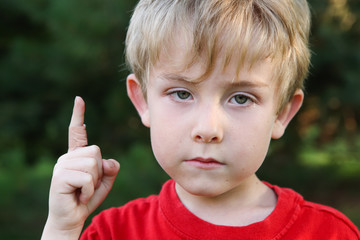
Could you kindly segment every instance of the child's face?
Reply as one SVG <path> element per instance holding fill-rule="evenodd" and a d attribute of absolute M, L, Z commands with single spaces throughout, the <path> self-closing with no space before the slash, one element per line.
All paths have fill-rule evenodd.
<path fill-rule="evenodd" d="M 220 195 L 235 189 L 252 177 L 261 165 L 267 153 L 271 138 L 280 138 L 291 116 L 276 115 L 277 106 L 276 83 L 271 80 L 273 66 L 270 61 L 264 61 L 254 66 L 250 71 L 243 69 L 236 79 L 236 66 L 231 64 L 224 70 L 218 65 L 214 70 L 205 80 L 197 83 L 190 81 L 200 76 L 203 70 L 201 63 L 196 63 L 189 69 L 183 71 L 181 58 L 185 55 L 180 46 L 169 52 L 168 57 L 162 57 L 151 73 L 147 86 L 147 101 L 141 100 L 139 96 L 141 92 L 134 76 L 130 75 L 128 79 L 128 86 L 129 94 L 138 110 L 144 124 L 150 128 L 152 148 L 156 158 L 161 166 L 183 189 L 192 194 L 211 197 Z M 131 88 L 135 89 L 132 96 Z"/>

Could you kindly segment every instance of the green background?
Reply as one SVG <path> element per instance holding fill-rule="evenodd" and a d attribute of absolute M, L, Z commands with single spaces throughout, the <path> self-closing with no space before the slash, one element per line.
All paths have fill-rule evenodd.
<path fill-rule="evenodd" d="M 126 94 L 125 81 L 128 71 L 124 64 L 124 41 L 129 18 L 136 1 L 122 0 L 1 0 L 0 5 L 0 217 L 0 239 L 39 239 L 46 219 L 49 186 L 53 167 L 58 157 L 67 151 L 67 129 L 75 96 L 80 95 L 86 100 L 86 121 L 90 144 L 96 144 L 101 147 L 104 158 L 116 158 L 121 164 L 122 168 L 113 190 L 97 212 L 111 206 L 119 206 L 132 199 L 156 193 L 167 178 L 156 162 L 151 152 L 148 130 L 141 123 Z M 293 188 L 309 200 L 333 206 L 346 214 L 356 225 L 360 227 L 360 93 L 360 0 L 311 0 L 313 20 L 311 40 L 312 65 L 307 83 L 306 99 L 303 108 L 290 125 L 284 138 L 273 142 L 267 158 L 258 174 L 262 179 L 281 186 Z"/>

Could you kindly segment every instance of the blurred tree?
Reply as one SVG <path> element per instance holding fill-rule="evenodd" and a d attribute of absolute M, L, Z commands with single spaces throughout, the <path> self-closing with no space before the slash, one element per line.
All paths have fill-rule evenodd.
<path fill-rule="evenodd" d="M 37 161 L 39 156 L 49 151 L 58 155 L 66 150 L 66 126 L 70 117 L 72 101 L 77 94 L 84 97 L 88 103 L 87 122 L 89 128 L 93 127 L 97 130 L 89 132 L 91 139 L 97 140 L 101 138 L 106 138 L 108 143 L 115 139 L 119 146 L 127 145 L 134 135 L 131 131 L 138 125 L 128 118 L 130 112 L 134 113 L 127 99 L 124 87 L 124 80 L 127 73 L 123 63 L 123 42 L 125 37 L 130 11 L 135 3 L 130 1 L 101 1 L 97 0 L 77 1 L 64 0 L 60 1 L 37 0 L 33 1 L 1 1 L 2 17 L 0 48 L 0 79 L 1 83 L 0 96 L 1 101 L 0 106 L 2 113 L 0 117 L 0 126 L 5 126 L 1 132 L 0 152 L 6 151 L 12 148 L 22 146 L 27 162 L 31 164 Z"/>

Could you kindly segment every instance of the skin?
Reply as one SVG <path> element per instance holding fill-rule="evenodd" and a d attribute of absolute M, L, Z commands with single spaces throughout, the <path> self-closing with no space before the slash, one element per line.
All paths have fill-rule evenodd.
<path fill-rule="evenodd" d="M 78 96 L 75 100 L 72 117 L 69 127 L 69 147 L 68 152 L 59 158 L 54 168 L 50 190 L 49 203 L 49 212 L 47 221 L 41 239 L 78 239 L 82 230 L 86 218 L 103 202 L 110 190 L 120 168 L 120 164 L 116 160 L 110 159 L 108 160 L 102 159 L 100 148 L 97 146 L 84 146 L 87 142 L 86 131 L 84 127 L 85 102 Z"/>
<path fill-rule="evenodd" d="M 160 165 L 176 183 L 176 190 L 180 199 L 189 210 L 202 219 L 215 224 L 235 226 L 243 226 L 265 219 L 272 211 L 276 204 L 276 194 L 256 177 L 256 172 L 264 161 L 271 140 L 282 136 L 288 124 L 301 106 L 303 99 L 303 91 L 297 90 L 292 99 L 281 112 L 277 115 L 277 92 L 276 83 L 271 79 L 273 66 L 270 60 L 265 60 L 258 63 L 251 69 L 244 67 L 236 78 L 236 66 L 234 61 L 223 70 L 219 60 L 213 72 L 205 80 L 197 81 L 205 69 L 199 61 L 185 70 L 186 46 L 180 44 L 172 48 L 165 56 L 161 56 L 156 66 L 152 69 L 147 85 L 146 100 L 141 90 L 141 85 L 135 75 L 130 75 L 127 80 L 129 96 L 137 109 L 144 125 L 150 128 L 153 152 Z"/>
<path fill-rule="evenodd" d="M 144 125 L 150 128 L 152 148 L 157 160 L 162 167 L 176 182 L 176 190 L 180 199 L 193 214 L 211 223 L 232 226 L 244 226 L 264 219 L 271 213 L 276 204 L 276 194 L 260 181 L 255 174 L 265 158 L 271 139 L 281 137 L 290 121 L 301 106 L 303 99 L 303 91 L 297 90 L 289 103 L 280 113 L 276 115 L 277 103 L 275 82 L 270 81 L 273 67 L 270 61 L 263 61 L 250 69 L 244 68 L 236 78 L 235 71 L 236 67 L 230 64 L 225 70 L 218 66 L 206 79 L 200 82 L 196 81 L 204 70 L 201 63 L 196 63 L 188 69 L 184 69 L 185 50 L 182 45 L 171 48 L 166 57 L 162 56 L 151 72 L 147 87 L 147 98 L 142 91 L 142 86 L 133 73 L 127 77 L 127 89 L 129 97 L 136 108 Z M 84 124 L 85 102 L 78 96 L 74 104 L 73 114 L 69 128 L 69 151 L 60 157 L 54 168 L 49 200 L 49 214 L 41 239 L 78 239 L 86 219 L 104 200 L 112 186 L 120 167 L 119 163 L 113 159 L 103 160 L 98 146 L 86 146 L 87 140 Z"/>

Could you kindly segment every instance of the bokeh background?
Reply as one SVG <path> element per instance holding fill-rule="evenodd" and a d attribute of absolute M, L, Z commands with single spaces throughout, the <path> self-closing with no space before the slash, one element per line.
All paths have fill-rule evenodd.
<path fill-rule="evenodd" d="M 80 95 L 86 100 L 86 121 L 90 144 L 99 144 L 105 158 L 114 158 L 120 161 L 122 168 L 113 190 L 97 212 L 111 206 L 119 206 L 132 199 L 157 193 L 167 177 L 157 164 L 151 152 L 148 130 L 141 123 L 126 94 L 125 81 L 128 71 L 124 64 L 124 41 L 130 15 L 136 0 L 0 0 L 0 229 L 0 239 L 39 239 L 47 214 L 48 194 L 52 170 L 57 158 L 67 151 L 67 129 L 75 96 Z M 310 0 L 313 22 L 311 39 L 312 65 L 307 84 L 306 98 L 303 108 L 293 121 L 283 138 L 273 142 L 267 158 L 258 174 L 262 179 L 281 186 L 293 188 L 309 200 L 333 206 L 346 214 L 356 225 L 360 226 L 360 59 L 360 0 Z"/>

